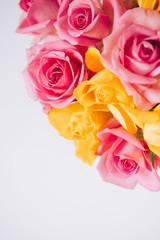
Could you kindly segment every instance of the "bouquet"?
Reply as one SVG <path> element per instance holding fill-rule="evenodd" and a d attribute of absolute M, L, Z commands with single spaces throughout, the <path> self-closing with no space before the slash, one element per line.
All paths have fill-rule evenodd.
<path fill-rule="evenodd" d="M 93 164 L 96 157 L 100 156 L 97 168 L 103 180 L 126 188 L 133 189 L 137 183 L 152 191 L 160 191 L 160 178 L 157 173 L 160 166 L 160 0 L 154 0 L 79 0 L 22 0 L 18 3 L 22 10 L 19 26 L 16 31 L 22 34 L 29 34 L 34 37 L 30 48 L 26 51 L 28 63 L 23 72 L 28 94 L 33 100 L 37 100 L 42 104 L 44 113 L 48 115 L 49 121 L 53 127 L 57 129 L 60 135 L 67 139 L 75 141 L 76 156 L 89 165 Z"/>

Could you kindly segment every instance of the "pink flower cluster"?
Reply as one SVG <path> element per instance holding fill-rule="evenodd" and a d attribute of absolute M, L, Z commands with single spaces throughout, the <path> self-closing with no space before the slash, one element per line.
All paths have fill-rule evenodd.
<path fill-rule="evenodd" d="M 36 38 L 35 42 L 45 39 L 44 43 L 40 45 L 37 44 L 27 51 L 28 64 L 26 68 L 23 72 L 29 96 L 34 100 L 38 100 L 43 104 L 46 114 L 52 107 L 63 108 L 70 104 L 74 100 L 73 91 L 76 86 L 82 81 L 87 79 L 87 73 L 84 62 L 84 56 L 86 51 L 89 46 L 96 46 L 95 44 L 100 42 L 111 32 L 113 17 L 113 7 L 111 1 L 106 1 L 110 11 L 104 9 L 104 7 L 100 0 L 87 0 L 83 1 L 77 0 L 20 0 L 19 5 L 23 11 L 20 21 L 20 23 L 16 31 L 17 33 L 30 34 L 37 37 Z M 118 0 L 116 4 L 118 6 Z"/>
<path fill-rule="evenodd" d="M 144 111 L 150 111 L 155 105 L 160 103 L 160 15 L 157 11 L 141 7 L 135 7 L 132 1 L 116 0 L 20 0 L 19 5 L 22 11 L 19 25 L 16 31 L 17 33 L 33 35 L 35 39 L 32 44 L 31 48 L 26 51 L 28 63 L 23 72 L 28 94 L 31 99 L 40 101 L 46 114 L 53 108 L 63 109 L 67 107 L 75 101 L 74 91 L 82 82 L 90 79 L 96 73 L 88 69 L 85 63 L 85 54 L 90 47 L 94 47 L 99 50 L 105 67 L 117 76 L 122 84 L 127 94 L 132 97 L 135 108 Z M 157 173 L 157 169 L 160 164 L 160 158 L 154 154 L 154 167 L 150 157 L 150 150 L 144 139 L 140 140 L 123 128 L 116 118 L 112 117 L 97 133 L 97 137 L 100 143 L 98 148 L 96 154 L 102 156 L 97 168 L 104 181 L 112 183 L 128 188 L 134 188 L 137 182 L 150 190 L 155 191 L 160 190 L 160 179 Z"/>

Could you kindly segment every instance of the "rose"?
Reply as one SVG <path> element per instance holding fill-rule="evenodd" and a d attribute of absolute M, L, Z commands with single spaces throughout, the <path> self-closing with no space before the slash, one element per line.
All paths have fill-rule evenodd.
<path fill-rule="evenodd" d="M 91 106 L 95 104 L 102 105 L 106 106 L 109 104 L 117 102 L 122 102 L 128 105 L 132 105 L 132 100 L 126 93 L 126 92 L 119 79 L 108 70 L 104 69 L 92 77 L 89 81 L 85 81 L 80 84 L 74 91 L 74 95 L 76 98 L 80 103 L 81 104 L 85 106 Z"/>
<path fill-rule="evenodd" d="M 131 9 L 134 5 L 136 1 L 137 0 L 121 0 L 122 3 L 126 9 Z"/>
<path fill-rule="evenodd" d="M 27 12 L 32 4 L 34 0 L 21 0 L 19 3 L 19 5 L 21 8 L 22 9 Z"/>
<path fill-rule="evenodd" d="M 73 91 L 76 86 L 81 82 L 86 79 L 86 71 L 84 67 L 82 52 L 82 48 L 75 47 L 64 41 L 59 40 L 51 42 L 52 37 L 48 40 L 42 45 L 38 45 L 31 48 L 27 52 L 28 60 L 28 64 L 23 73 L 25 80 L 29 96 L 34 100 L 39 100 L 44 106 L 47 112 L 51 107 L 59 108 L 63 108 L 70 104 L 74 100 Z"/>
<path fill-rule="evenodd" d="M 102 156 L 98 165 L 98 170 L 104 181 L 106 181 L 123 187 L 130 188 L 134 188 L 138 181 L 142 186 L 143 186 L 149 189 L 149 190 L 156 191 L 160 190 L 160 179 L 155 170 L 152 166 L 151 160 L 149 154 L 149 150 L 147 146 L 144 141 L 137 140 L 136 137 L 123 129 L 115 118 L 114 118 L 109 121 L 104 129 L 97 133 L 97 135 L 101 143 L 98 149 L 97 153 Z M 160 161 L 160 159 L 156 156 L 154 161 Z"/>
<path fill-rule="evenodd" d="M 99 0 L 72 0 L 74 1 L 68 0 L 64 0 L 60 6 L 56 23 L 54 24 L 61 39 L 64 39 L 73 44 L 89 45 L 98 42 L 103 38 L 108 35 L 110 28 L 110 21 L 109 17 L 107 13 L 103 11 L 102 6 L 102 5 Z"/>
<path fill-rule="evenodd" d="M 145 110 L 152 108 L 152 106 L 160 102 L 160 83 L 159 79 L 160 71 L 160 40 L 159 36 L 160 32 L 160 16 L 157 12 L 152 10 L 139 7 L 128 11 L 121 17 L 119 23 L 119 27 L 108 37 L 104 39 L 104 50 L 102 56 L 104 62 L 108 69 L 115 73 L 120 79 L 125 87 L 128 94 L 133 96 L 134 101 L 138 108 Z"/>
<path fill-rule="evenodd" d="M 131 106 L 127 106 L 126 104 L 118 103 L 113 103 L 108 105 L 109 110 L 124 128 L 125 129 L 136 136 L 138 139 L 145 140 L 150 150 L 158 156 L 160 157 L 160 104 L 151 111 L 144 111 L 134 108 Z"/>
<path fill-rule="evenodd" d="M 124 14 L 126 10 L 132 7 L 132 3 L 131 0 L 103 0 L 103 6 L 106 12 L 109 14 L 111 22 L 112 27 L 112 31 L 118 27 L 118 22 L 120 17 Z"/>
<path fill-rule="evenodd" d="M 61 109 L 52 108 L 48 114 L 48 118 L 52 126 L 58 130 L 60 135 L 67 139 L 74 140 L 75 145 L 76 149 L 76 156 L 86 163 L 92 165 L 96 157 L 96 150 L 99 145 L 99 141 L 97 138 L 96 134 L 99 130 L 112 116 L 109 111 L 108 113 L 103 109 L 93 107 L 87 108 L 83 107 L 79 102 L 74 102 L 65 108 Z"/>
<path fill-rule="evenodd" d="M 54 31 L 55 29 L 53 25 L 57 17 L 57 13 L 59 8 L 59 4 L 62 2 L 59 0 L 21 0 L 19 4 L 20 6 L 23 11 L 21 18 L 19 27 L 17 28 L 16 32 L 21 33 L 41 34 L 43 34 L 44 35 Z"/>
<path fill-rule="evenodd" d="M 130 106 L 133 106 L 133 101 L 131 97 L 127 95 L 127 94 L 122 84 L 118 78 L 117 76 L 116 76 L 111 72 L 107 69 L 105 67 L 102 61 L 100 53 L 96 48 L 92 47 L 90 47 L 87 51 L 85 55 L 85 61 L 87 66 L 91 71 L 96 72 L 98 72 L 88 81 L 84 81 L 75 88 L 74 93 L 74 95 L 81 105 L 85 106 L 89 106 L 97 104 L 100 105 L 100 104 L 105 107 L 104 108 L 108 109 L 108 104 L 119 102 L 123 103 Z"/>

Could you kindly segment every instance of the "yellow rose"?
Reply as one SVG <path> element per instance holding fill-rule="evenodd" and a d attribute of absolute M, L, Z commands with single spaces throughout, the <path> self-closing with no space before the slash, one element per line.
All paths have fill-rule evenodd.
<path fill-rule="evenodd" d="M 48 115 L 48 118 L 52 126 L 58 130 L 60 135 L 67 139 L 74 140 L 76 148 L 76 156 L 81 159 L 86 163 L 92 165 L 96 157 L 96 151 L 99 145 L 99 141 L 96 135 L 102 126 L 112 117 L 111 113 L 107 112 L 103 109 L 99 107 L 94 106 L 87 108 L 84 107 L 77 102 L 76 102 L 63 109 L 51 109 Z"/>
<path fill-rule="evenodd" d="M 85 60 L 87 65 L 89 69 L 95 72 L 97 72 L 89 81 L 85 81 L 80 84 L 74 91 L 74 95 L 75 97 L 82 105 L 87 107 L 96 104 L 100 105 L 101 104 L 105 105 L 107 108 L 107 104 L 119 102 L 129 105 L 133 106 L 133 102 L 132 97 L 127 94 L 125 89 L 117 76 L 115 75 L 107 69 L 105 67 L 102 61 L 101 56 L 98 50 L 92 47 L 90 48 L 89 48 L 86 54 Z"/>
<path fill-rule="evenodd" d="M 85 81 L 80 84 L 74 91 L 74 95 L 77 100 L 84 106 L 90 106 L 96 104 L 104 104 L 106 105 L 112 103 L 120 102 L 124 103 L 128 105 L 133 104 L 132 99 L 132 97 L 128 96 L 123 86 L 117 76 L 116 76 L 108 70 L 107 69 L 103 69 L 103 70 L 99 72 L 95 75 L 88 81 Z"/>
<path fill-rule="evenodd" d="M 158 0 L 137 0 L 139 6 L 141 7 L 145 7 L 150 9 L 155 10 L 159 12 L 160 12 L 160 1 Z"/>

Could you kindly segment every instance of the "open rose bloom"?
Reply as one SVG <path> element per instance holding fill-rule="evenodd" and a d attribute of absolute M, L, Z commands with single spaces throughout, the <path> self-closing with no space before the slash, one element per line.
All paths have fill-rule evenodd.
<path fill-rule="evenodd" d="M 83 48 L 80 47 L 79 49 L 73 46 L 66 42 L 59 39 L 55 41 L 49 38 L 49 43 L 48 41 L 40 46 L 37 45 L 27 50 L 28 64 L 23 73 L 29 96 L 34 100 L 39 100 L 44 106 L 44 110 L 48 112 L 52 108 L 63 108 L 67 106 L 74 100 L 73 91 L 76 86 L 81 82 L 86 79 L 87 74 L 83 62 Z"/>
<path fill-rule="evenodd" d="M 160 190 L 160 179 L 157 175 L 155 170 L 152 165 L 149 154 L 149 149 L 144 141 L 140 141 L 134 136 L 128 132 L 124 130 L 116 119 L 111 119 L 105 127 L 104 129 L 97 133 L 97 135 L 101 143 L 97 151 L 98 154 L 102 156 L 100 160 L 99 164 L 97 168 L 103 179 L 105 181 L 119 185 L 123 187 L 130 188 L 134 188 L 137 183 L 138 183 L 149 189 L 149 190 L 156 191 Z M 154 161 L 159 161 L 160 159 L 158 158 Z"/>
<path fill-rule="evenodd" d="M 28 34 L 39 34 L 46 35 L 47 33 L 54 32 L 55 29 L 53 25 L 57 17 L 57 13 L 59 8 L 60 0 L 22 0 L 18 3 L 23 11 L 22 15 L 21 16 L 20 23 L 16 31 L 19 33 Z"/>
<path fill-rule="evenodd" d="M 57 20 L 55 24 L 55 26 L 57 30 L 60 37 L 74 44 L 90 45 L 94 43 L 98 42 L 106 36 L 107 36 L 110 30 L 110 19 L 108 14 L 102 9 L 102 5 L 99 0 L 73 0 L 75 1 L 69 0 L 63 0 L 59 10 Z"/>
<path fill-rule="evenodd" d="M 23 72 L 28 95 L 33 100 L 38 101 L 42 104 L 44 113 L 48 115 L 49 123 L 66 139 L 74 141 L 77 157 L 90 166 L 94 163 L 98 154 L 100 158 L 97 168 L 102 178 L 106 182 L 130 189 L 134 188 L 137 183 L 152 191 L 160 191 L 160 178 L 157 173 L 160 166 L 160 2 L 155 0 L 72 0 L 20 0 L 19 5 L 22 12 L 16 32 L 32 35 L 33 39 L 31 46 L 26 50 L 27 64 Z"/>
<path fill-rule="evenodd" d="M 120 18 L 119 23 L 119 27 L 108 37 L 104 39 L 103 60 L 106 66 L 119 77 L 125 87 L 128 94 L 133 96 L 134 101 L 136 105 L 139 109 L 145 110 L 149 110 L 156 104 L 160 102 L 160 83 L 159 79 L 160 73 L 160 15 L 155 11 L 144 8 L 134 8 L 136 9 L 129 10 Z"/>

